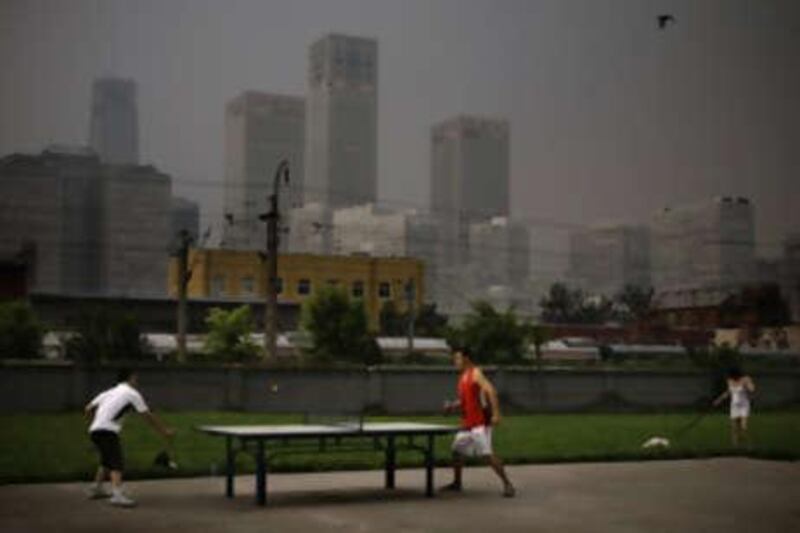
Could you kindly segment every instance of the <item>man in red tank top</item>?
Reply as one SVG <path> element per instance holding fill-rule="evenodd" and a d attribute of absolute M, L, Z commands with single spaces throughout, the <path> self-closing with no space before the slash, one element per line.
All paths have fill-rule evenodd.
<path fill-rule="evenodd" d="M 494 454 L 491 441 L 492 433 L 492 426 L 498 426 L 501 418 L 496 390 L 483 373 L 474 363 L 468 350 L 460 349 L 453 352 L 453 363 L 460 372 L 458 384 L 458 401 L 445 403 L 445 411 L 450 412 L 461 409 L 461 430 L 457 433 L 452 446 L 453 456 L 454 481 L 442 490 L 458 491 L 462 490 L 462 474 L 464 457 L 478 457 L 486 461 L 502 481 L 504 486 L 503 495 L 512 498 L 515 494 L 515 488 L 508 478 L 501 460 Z"/>

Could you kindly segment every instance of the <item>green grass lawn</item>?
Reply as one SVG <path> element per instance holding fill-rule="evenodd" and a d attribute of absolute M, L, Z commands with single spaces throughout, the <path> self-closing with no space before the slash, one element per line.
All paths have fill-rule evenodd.
<path fill-rule="evenodd" d="M 741 454 L 767 458 L 793 460 L 800 459 L 800 411 L 757 413 L 751 421 L 752 450 L 748 452 L 733 449 L 729 442 L 728 418 L 723 414 L 711 415 L 677 441 L 665 452 L 644 451 L 640 446 L 645 439 L 655 435 L 668 437 L 693 418 L 694 414 L 552 414 L 508 416 L 494 433 L 496 451 L 509 463 L 622 460 L 637 460 Z M 96 456 L 86 433 L 86 422 L 82 414 L 0 415 L 0 483 L 88 479 L 96 466 Z M 163 413 L 163 418 L 178 431 L 175 444 L 175 456 L 180 465 L 178 473 L 166 472 L 152 465 L 153 458 L 163 447 L 163 441 L 136 415 L 128 415 L 122 437 L 126 460 L 127 478 L 186 476 L 221 474 L 224 469 L 224 440 L 198 433 L 191 428 L 199 424 L 298 423 L 301 416 L 218 412 Z M 278 454 L 271 463 L 272 471 L 300 471 L 379 468 L 383 458 L 381 452 L 355 452 L 321 453 L 315 450 L 308 454 Z M 417 466 L 422 464 L 421 453 L 401 452 L 398 459 L 401 466 Z M 445 464 L 449 455 L 449 438 L 438 438 L 437 443 L 437 462 Z M 253 470 L 253 462 L 248 454 L 238 454 L 237 463 L 239 471 Z M 412 417 L 418 421 L 456 423 L 456 418 L 429 417 Z M 392 420 L 392 417 L 374 417 L 374 420 Z"/>

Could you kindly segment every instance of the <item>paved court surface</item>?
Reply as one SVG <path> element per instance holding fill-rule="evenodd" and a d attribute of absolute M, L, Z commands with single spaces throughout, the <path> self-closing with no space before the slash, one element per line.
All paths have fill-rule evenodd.
<path fill-rule="evenodd" d="M 104 501 L 88 501 L 83 497 L 84 483 L 0 486 L 0 530 L 6 533 L 36 531 L 125 533 L 131 531 L 164 532 L 347 531 L 476 531 L 494 533 L 502 531 L 616 532 L 667 532 L 800 531 L 800 463 L 772 462 L 735 458 L 705 460 L 626 463 L 516 466 L 509 470 L 520 491 L 516 499 L 501 498 L 499 485 L 488 470 L 475 468 L 465 471 L 467 489 L 462 494 L 443 494 L 427 500 L 421 490 L 422 469 L 398 471 L 398 490 L 382 490 L 383 475 L 381 471 L 341 473 L 272 475 L 269 507 L 259 508 L 252 503 L 252 475 L 237 477 L 238 496 L 231 501 L 223 497 L 223 478 L 132 482 L 127 489 L 141 504 L 133 510 L 110 508 Z M 436 483 L 441 484 L 450 478 L 446 470 L 438 469 Z"/>

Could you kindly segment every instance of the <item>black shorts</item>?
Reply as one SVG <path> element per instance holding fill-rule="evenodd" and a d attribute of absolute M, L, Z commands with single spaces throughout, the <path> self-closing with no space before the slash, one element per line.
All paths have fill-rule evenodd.
<path fill-rule="evenodd" d="M 100 456 L 100 464 L 108 470 L 123 471 L 123 458 L 122 451 L 118 434 L 114 432 L 106 430 L 98 430 L 90 433 L 91 439 L 98 451 Z"/>

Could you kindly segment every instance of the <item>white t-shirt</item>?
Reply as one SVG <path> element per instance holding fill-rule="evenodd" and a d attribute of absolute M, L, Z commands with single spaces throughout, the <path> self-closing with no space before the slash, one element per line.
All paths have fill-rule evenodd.
<path fill-rule="evenodd" d="M 122 418 L 131 408 L 140 413 L 147 412 L 149 409 L 140 393 L 127 383 L 123 382 L 99 394 L 90 402 L 89 406 L 96 408 L 93 421 L 88 431 L 107 430 L 117 433 L 121 430 Z"/>

